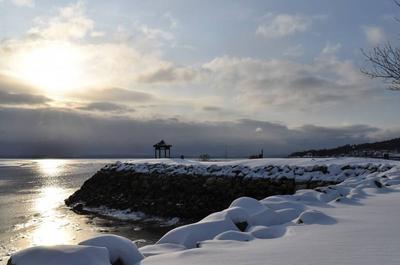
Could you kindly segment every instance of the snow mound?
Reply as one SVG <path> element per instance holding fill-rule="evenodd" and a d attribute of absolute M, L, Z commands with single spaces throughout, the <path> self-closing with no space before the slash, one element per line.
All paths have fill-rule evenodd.
<path fill-rule="evenodd" d="M 109 254 L 106 248 L 102 247 L 60 245 L 58 246 L 41 246 L 29 248 L 13 254 L 10 259 L 9 264 L 16 265 L 110 265 L 110 261 Z"/>
<path fill-rule="evenodd" d="M 197 247 L 199 242 L 206 240 L 212 239 L 217 235 L 223 232 L 230 230 L 238 230 L 238 229 L 231 219 L 227 218 L 226 215 L 221 215 L 217 217 L 220 217 L 209 221 L 201 221 L 197 223 L 187 225 L 176 228 L 170 231 L 159 240 L 156 244 L 170 243 L 183 245 L 187 248 L 193 248 Z"/>
<path fill-rule="evenodd" d="M 263 239 L 269 239 L 278 238 L 284 236 L 286 232 L 286 226 L 282 225 L 283 226 L 277 226 L 279 225 L 270 227 L 260 226 L 256 226 L 252 227 L 249 231 L 250 234 L 256 238 Z"/>
<path fill-rule="evenodd" d="M 300 215 L 297 221 L 298 224 L 319 224 L 323 225 L 332 224 L 336 223 L 336 220 L 319 211 L 315 210 L 307 210 Z"/>
<path fill-rule="evenodd" d="M 110 260 L 113 264 L 117 262 L 122 265 L 132 265 L 137 263 L 143 259 L 144 257 L 138 250 L 136 246 L 133 242 L 126 238 L 120 236 L 114 235 L 100 235 L 95 237 L 94 237 L 84 241 L 80 242 L 79 245 L 101 247 L 103 247 L 107 249 L 110 255 Z"/>
<path fill-rule="evenodd" d="M 183 245 L 167 243 L 162 244 L 148 245 L 140 248 L 139 251 L 146 257 L 163 254 L 171 253 L 185 250 L 186 249 Z"/>
<path fill-rule="evenodd" d="M 246 197 L 242 197 L 233 201 L 229 207 L 230 208 L 235 207 L 239 207 L 241 208 L 250 215 L 258 214 L 259 213 L 263 211 L 267 208 L 257 200 L 252 198 Z"/>
<path fill-rule="evenodd" d="M 255 239 L 254 238 L 251 234 L 243 232 L 237 231 L 226 231 L 216 236 L 214 239 L 219 240 L 230 240 L 241 241 L 245 242 L 248 241 Z"/>

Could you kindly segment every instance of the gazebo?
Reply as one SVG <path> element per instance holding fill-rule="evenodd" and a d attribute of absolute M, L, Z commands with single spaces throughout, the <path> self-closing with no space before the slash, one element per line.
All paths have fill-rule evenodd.
<path fill-rule="evenodd" d="M 164 157 L 166 158 L 170 158 L 170 149 L 172 146 L 173 145 L 166 144 L 164 140 L 161 140 L 160 142 L 154 145 L 153 146 L 155 150 L 155 158 L 162 158 L 162 149 L 164 152 Z M 168 154 L 167 152 L 168 150 Z"/>

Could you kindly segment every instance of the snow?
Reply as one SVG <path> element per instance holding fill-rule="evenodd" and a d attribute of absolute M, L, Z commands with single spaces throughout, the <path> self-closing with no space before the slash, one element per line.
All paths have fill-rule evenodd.
<path fill-rule="evenodd" d="M 63 245 L 61 246 L 42 246 L 29 248 L 12 255 L 11 264 L 18 265 L 81 265 L 110 265 L 109 254 L 106 248 L 102 247 L 78 246 L 73 246 Z"/>
<path fill-rule="evenodd" d="M 122 264 L 127 265 L 132 265 L 137 263 L 143 259 L 144 257 L 138 250 L 135 244 L 131 241 L 127 239 L 120 236 L 114 235 L 100 235 L 81 242 L 80 241 L 79 245 L 91 246 L 100 247 L 105 247 L 108 251 L 110 255 L 110 259 L 111 263 L 115 263 L 119 260 Z"/>
<path fill-rule="evenodd" d="M 185 225 L 173 230 L 169 232 L 160 239 L 156 244 L 170 243 L 183 245 L 187 248 L 193 248 L 197 247 L 198 242 L 205 240 L 211 239 L 215 236 L 226 231 L 233 230 L 237 230 L 237 228 L 231 219 L 228 218 L 227 215 L 222 215 L 214 218 L 209 218 L 215 220 L 204 220 L 194 224 Z"/>
<path fill-rule="evenodd" d="M 104 259 L 108 251 L 112 261 L 133 254 L 134 258 L 123 260 L 138 262 L 142 265 L 197 264 L 237 264 L 250 265 L 259 264 L 280 265 L 284 264 L 309 265 L 334 264 L 359 265 L 374 265 L 379 264 L 392 265 L 399 264 L 400 230 L 397 225 L 400 217 L 400 163 L 395 161 L 351 158 L 317 160 L 307 159 L 286 159 L 238 162 L 213 162 L 195 167 L 188 168 L 186 163 L 199 165 L 200 162 L 165 160 L 165 164 L 154 163 L 155 167 L 173 171 L 178 169 L 186 172 L 201 171 L 205 174 L 215 172 L 231 173 L 240 167 L 238 171 L 243 174 L 256 173 L 267 168 L 280 174 L 291 171 L 294 175 L 310 173 L 315 167 L 326 166 L 327 171 L 324 175 L 344 178 L 340 184 L 321 187 L 314 190 L 300 190 L 292 195 L 272 196 L 259 201 L 248 197 L 238 198 L 225 210 L 211 214 L 198 222 L 175 228 L 162 237 L 156 244 L 140 248 L 139 251 L 126 240 L 109 236 L 99 239 L 93 238 L 87 242 L 101 242 L 88 245 L 103 246 L 107 248 L 95 248 L 106 252 L 98 263 L 92 263 L 91 259 L 86 264 L 106 264 Z M 159 170 L 141 161 L 136 164 L 119 163 L 109 166 L 124 170 Z M 35 250 L 26 250 L 11 256 L 20 265 L 24 265 L 21 257 L 35 257 Z M 61 260 L 67 257 L 68 247 L 58 249 L 60 256 L 55 255 Z M 49 251 L 49 255 L 53 255 L 54 250 L 44 248 L 41 255 L 44 261 L 44 252 Z M 75 250 L 71 253 L 71 261 L 74 257 Z M 64 261 L 55 264 L 68 264 Z"/>
<path fill-rule="evenodd" d="M 140 248 L 139 251 L 146 257 L 156 255 L 171 253 L 186 250 L 186 249 L 183 245 L 168 243 L 163 243 L 165 244 L 148 245 Z"/>
<path fill-rule="evenodd" d="M 166 227 L 175 225 L 179 223 L 180 219 L 176 217 L 169 218 L 149 215 L 139 211 L 132 211 L 131 209 L 127 209 L 121 210 L 109 208 L 104 206 L 96 207 L 91 207 L 83 206 L 83 210 L 100 215 L 105 217 L 109 217 L 121 220 L 135 221 L 139 221 L 143 223 L 152 223 L 157 222 L 160 226 L 164 226 Z"/>
<path fill-rule="evenodd" d="M 331 225 L 293 225 L 287 226 L 287 232 L 280 237 L 272 239 L 257 239 L 247 242 L 210 240 L 202 243 L 200 248 L 178 253 L 151 257 L 143 261 L 142 265 L 174 264 L 178 265 L 183 264 L 247 264 L 252 265 L 259 264 L 280 265 L 284 264 L 309 265 L 334 264 L 359 265 L 374 265 L 379 264 L 392 265 L 399 264 L 400 257 L 399 250 L 399 243 L 400 233 L 398 226 L 400 207 L 398 203 L 400 197 L 400 193 L 391 193 L 387 194 L 378 194 L 363 200 L 364 206 L 346 205 L 334 202 L 332 208 L 325 209 L 326 213 L 334 217 L 339 222 Z"/>
<path fill-rule="evenodd" d="M 254 237 L 250 234 L 244 232 L 234 231 L 230 230 L 222 233 L 218 235 L 213 239 L 218 240 L 227 240 L 244 241 L 249 241 L 254 239 Z"/>
<path fill-rule="evenodd" d="M 396 164 L 400 166 L 400 162 L 391 161 L 389 165 L 388 160 L 355 158 L 324 158 L 314 159 L 308 158 L 286 159 L 262 159 L 226 161 L 202 162 L 193 160 L 175 159 L 144 159 L 127 161 L 123 163 L 119 161 L 113 164 L 107 165 L 101 169 L 105 171 L 128 172 L 143 173 L 150 174 L 155 173 L 162 174 L 166 176 L 182 175 L 187 175 L 235 177 L 278 179 L 283 178 L 294 179 L 298 182 L 317 181 L 325 181 L 340 182 L 348 178 L 374 172 L 382 172 L 386 171 Z"/>
<path fill-rule="evenodd" d="M 250 224 L 243 233 L 237 229 L 227 230 L 215 236 L 211 232 L 208 239 L 197 244 L 197 248 L 177 253 L 155 256 L 143 260 L 142 265 L 173 264 L 263 264 L 279 265 L 284 264 L 310 265 L 333 264 L 373 265 L 378 264 L 392 265 L 399 263 L 400 255 L 398 248 L 400 241 L 400 229 L 398 229 L 398 221 L 400 217 L 400 166 L 396 166 L 384 172 L 377 172 L 352 177 L 339 184 L 313 190 L 300 190 L 295 195 L 273 196 L 260 201 L 245 197 L 235 200 L 231 205 L 235 210 L 237 219 L 240 207 L 247 212 L 241 216 Z M 212 215 L 214 220 L 227 216 L 226 210 Z M 181 229 L 177 228 L 169 232 L 170 236 Z M 278 216 L 281 211 L 291 213 L 286 215 Z M 270 224 L 271 220 L 275 220 L 275 224 Z M 200 223 L 210 218 L 204 218 Z"/>

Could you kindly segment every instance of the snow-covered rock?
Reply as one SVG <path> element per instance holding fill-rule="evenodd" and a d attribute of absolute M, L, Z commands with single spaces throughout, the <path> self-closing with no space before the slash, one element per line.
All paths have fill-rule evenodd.
<path fill-rule="evenodd" d="M 144 257 L 138 250 L 136 246 L 133 242 L 126 238 L 120 236 L 114 235 L 100 235 L 81 242 L 80 241 L 79 245 L 100 247 L 103 247 L 107 249 L 110 255 L 110 262 L 115 264 L 118 260 L 120 265 L 132 265 L 136 264 L 141 261 Z"/>
<path fill-rule="evenodd" d="M 216 218 L 213 220 L 201 221 L 197 223 L 182 226 L 172 230 L 162 237 L 156 244 L 172 243 L 182 245 L 188 248 L 193 248 L 197 247 L 199 242 L 213 238 L 217 235 L 223 232 L 230 230 L 238 230 L 232 220 L 226 217 L 226 214 L 224 218 Z"/>
<path fill-rule="evenodd" d="M 298 224 L 323 224 L 321 225 L 333 224 L 337 221 L 331 217 L 328 216 L 322 212 L 315 210 L 306 210 L 308 211 L 304 211 L 299 217 L 297 221 Z"/>
<path fill-rule="evenodd" d="M 58 246 L 41 246 L 29 248 L 18 252 L 12 255 L 8 264 L 17 265 L 111 265 L 108 251 L 106 248 L 102 247 L 67 245 L 60 245 Z"/>
<path fill-rule="evenodd" d="M 388 170 L 395 164 L 400 164 L 396 161 L 388 165 L 387 160 L 356 158 L 323 158 L 318 159 L 312 158 L 300 158 L 292 159 L 270 159 L 242 160 L 218 162 L 202 162 L 193 160 L 171 159 L 150 159 L 134 160 L 123 163 L 119 161 L 113 164 L 107 165 L 101 169 L 104 171 L 129 172 L 144 173 L 160 173 L 171 176 L 178 175 L 222 176 L 229 177 L 242 176 L 248 178 L 261 178 L 278 179 L 283 178 L 294 179 L 299 182 L 314 180 L 331 181 L 341 182 L 346 178 L 372 172 L 383 172 Z"/>

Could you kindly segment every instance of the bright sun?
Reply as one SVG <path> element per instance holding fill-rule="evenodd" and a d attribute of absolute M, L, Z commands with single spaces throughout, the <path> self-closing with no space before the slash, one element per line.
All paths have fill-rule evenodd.
<path fill-rule="evenodd" d="M 48 44 L 25 51 L 19 54 L 16 64 L 16 71 L 18 76 L 29 83 L 44 90 L 47 95 L 60 95 L 70 90 L 78 88 L 83 85 L 83 61 L 84 57 L 81 51 L 69 44 L 65 43 L 48 43 Z"/>

